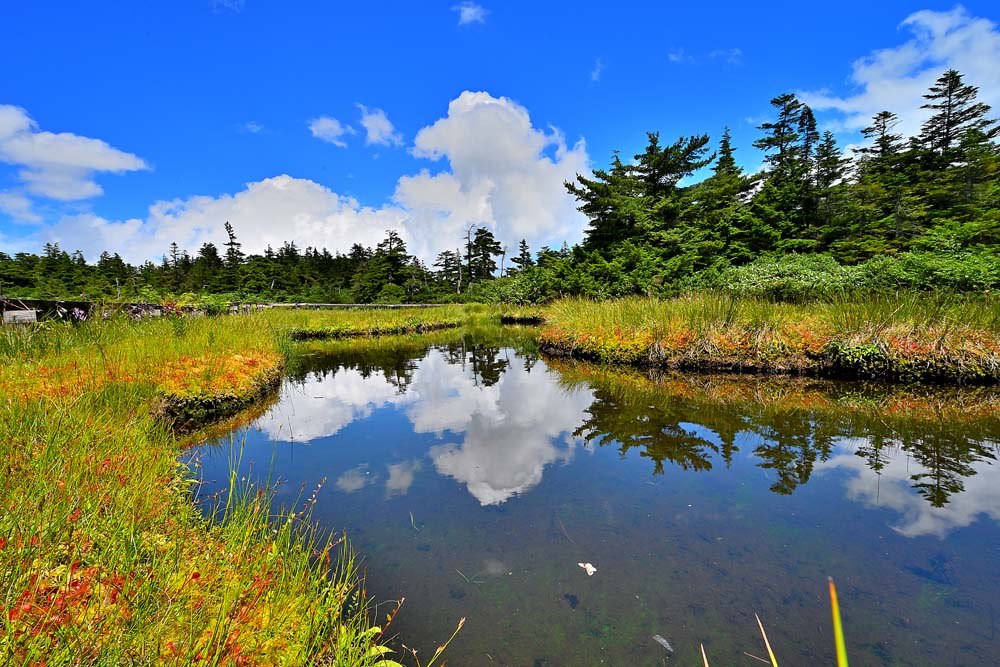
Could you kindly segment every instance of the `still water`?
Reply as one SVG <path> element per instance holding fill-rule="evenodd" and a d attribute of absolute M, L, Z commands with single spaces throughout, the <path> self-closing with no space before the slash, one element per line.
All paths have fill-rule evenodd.
<path fill-rule="evenodd" d="M 1000 394 L 991 389 L 901 390 L 855 384 L 747 377 L 649 376 L 635 372 L 542 359 L 532 349 L 530 331 L 451 332 L 421 338 L 305 345 L 273 405 L 250 425 L 197 449 L 207 494 L 225 486 L 236 450 L 242 446 L 241 474 L 281 478 L 277 502 L 290 505 L 326 478 L 314 515 L 326 527 L 346 531 L 367 569 L 368 591 L 378 601 L 407 598 L 392 628 L 426 659 L 464 616 L 467 624 L 446 653 L 449 665 L 701 665 L 699 642 L 704 644 L 714 665 L 760 665 L 743 652 L 766 657 L 753 614 L 759 614 L 782 665 L 834 664 L 826 576 L 837 580 L 852 665 L 1000 665 L 1000 465 Z M 670 654 L 653 636 L 663 636 L 675 651 Z M 592 577 L 578 563 L 596 566 Z"/>

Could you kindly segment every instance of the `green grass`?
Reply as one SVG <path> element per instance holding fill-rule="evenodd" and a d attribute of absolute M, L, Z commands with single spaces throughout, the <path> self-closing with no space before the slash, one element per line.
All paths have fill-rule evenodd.
<path fill-rule="evenodd" d="M 861 301 L 837 300 L 808 304 L 789 304 L 700 292 L 669 300 L 631 298 L 601 302 L 567 298 L 545 307 L 541 343 L 545 351 L 617 363 L 678 368 L 861 377 L 895 380 L 994 383 L 1000 381 L 1000 303 L 982 298 L 908 293 L 876 295 Z"/>
<path fill-rule="evenodd" d="M 274 309 L 268 313 L 269 322 L 289 333 L 291 338 L 298 340 L 346 338 L 412 334 L 497 320 L 497 314 L 495 308 L 479 305 L 447 305 L 433 308 L 368 309 L 363 308 L 326 310 L 304 309 Z"/>
<path fill-rule="evenodd" d="M 108 664 L 290 665 L 317 662 L 347 666 L 389 664 L 382 648 L 383 629 L 371 626 L 362 582 L 348 546 L 312 527 L 309 500 L 292 508 L 273 508 L 270 490 L 233 480 L 215 521 L 207 521 L 192 502 L 191 473 L 177 462 L 182 442 L 163 417 L 163 404 L 224 405 L 224 412 L 246 405 L 274 380 L 292 351 L 287 332 L 304 321 L 318 326 L 355 317 L 373 329 L 401 318 L 437 316 L 423 311 L 301 312 L 212 318 L 163 319 L 139 323 L 120 318 L 74 326 L 53 322 L 30 328 L 0 328 L 0 663 L 17 665 Z"/>

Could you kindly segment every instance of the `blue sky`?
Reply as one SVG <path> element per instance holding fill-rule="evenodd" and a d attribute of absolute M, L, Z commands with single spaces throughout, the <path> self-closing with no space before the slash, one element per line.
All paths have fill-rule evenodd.
<path fill-rule="evenodd" d="M 762 156 L 751 147 L 774 95 L 794 90 L 815 107 L 822 127 L 835 130 L 843 146 L 855 143 L 866 118 L 885 107 L 904 116 L 920 104 L 919 94 L 948 66 L 960 69 L 988 103 L 1000 108 L 1000 10 L 994 2 L 686 3 L 597 3 L 477 2 L 367 3 L 237 1 L 56 3 L 40 1 L 0 7 L 0 189 L 0 251 L 37 250 L 48 240 L 92 257 L 105 248 L 132 259 L 159 258 L 173 240 L 193 253 L 205 241 L 220 242 L 227 218 L 251 252 L 285 240 L 343 250 L 356 241 L 372 245 L 391 227 L 403 233 L 411 249 L 426 258 L 456 243 L 468 224 L 488 225 L 511 247 L 523 236 L 534 245 L 577 241 L 585 223 L 561 188 L 562 179 L 606 163 L 615 148 L 629 155 L 641 149 L 647 129 L 668 137 L 707 132 L 715 139 L 730 125 L 744 167 L 758 169 Z M 919 126 L 919 113 L 909 113 L 911 130 Z"/>

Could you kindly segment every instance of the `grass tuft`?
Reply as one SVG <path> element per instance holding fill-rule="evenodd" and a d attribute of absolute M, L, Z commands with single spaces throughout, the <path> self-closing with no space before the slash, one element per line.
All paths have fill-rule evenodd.
<path fill-rule="evenodd" d="M 717 294 L 697 293 L 663 301 L 638 297 L 601 302 L 565 298 L 546 307 L 540 337 L 541 350 L 551 354 L 592 359 L 604 362 L 675 369 L 799 374 L 893 380 L 986 384 L 1000 382 L 1000 303 L 978 297 L 962 296 L 903 294 L 874 296 L 864 301 L 838 300 L 807 304 L 789 304 Z"/>
<path fill-rule="evenodd" d="M 384 629 L 370 624 L 363 582 L 346 541 L 319 533 L 311 522 L 310 507 L 272 508 L 272 488 L 252 486 L 234 478 L 211 521 L 194 506 L 191 470 L 177 461 L 182 441 L 165 416 L 183 405 L 184 422 L 219 416 L 252 404 L 274 383 L 291 351 L 287 332 L 299 323 L 342 319 L 340 313 L 267 313 L 249 315 L 141 321 L 117 318 L 74 325 L 50 322 L 33 327 L 0 327 L 0 663 L 13 665 L 60 664 L 272 665 L 327 664 L 350 666 L 390 664 L 381 645 Z M 371 327 L 398 318 L 436 316 L 427 312 L 379 311 L 358 315 Z"/>

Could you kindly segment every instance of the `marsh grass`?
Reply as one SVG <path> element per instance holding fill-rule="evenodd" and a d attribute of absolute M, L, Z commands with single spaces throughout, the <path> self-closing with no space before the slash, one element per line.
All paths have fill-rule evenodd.
<path fill-rule="evenodd" d="M 0 663 L 17 665 L 108 664 L 284 665 L 289 664 L 388 665 L 381 628 L 371 624 L 364 589 L 350 550 L 344 542 L 318 532 L 311 522 L 310 507 L 272 508 L 272 489 L 233 479 L 216 521 L 208 521 L 194 505 L 191 472 L 177 460 L 181 440 L 156 410 L 161 401 L 214 401 L 252 397 L 276 377 L 292 349 L 287 334 L 299 319 L 319 323 L 327 313 L 265 313 L 219 318 L 163 319 L 139 322 L 121 318 L 79 324 L 47 323 L 34 327 L 0 327 Z M 369 327 L 380 318 L 413 316 L 400 310 L 362 316 Z"/>
<path fill-rule="evenodd" d="M 271 321 L 286 331 L 292 339 L 300 340 L 412 334 L 454 327 L 496 317 L 492 308 L 478 305 L 474 306 L 446 305 L 441 307 L 385 310 L 377 309 L 318 310 L 299 309 L 293 310 L 276 310 L 269 314 Z"/>
<path fill-rule="evenodd" d="M 808 304 L 790 304 L 711 293 L 695 293 L 668 300 L 633 298 L 602 302 L 565 298 L 546 307 L 540 341 L 545 351 L 611 362 L 685 369 L 724 370 L 879 378 L 883 379 L 994 383 L 1000 380 L 1000 304 L 986 298 L 960 295 L 907 293 L 874 295 L 864 300 L 834 299 Z"/>

